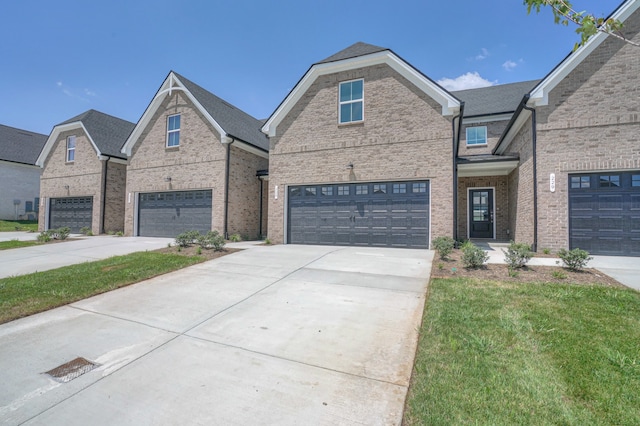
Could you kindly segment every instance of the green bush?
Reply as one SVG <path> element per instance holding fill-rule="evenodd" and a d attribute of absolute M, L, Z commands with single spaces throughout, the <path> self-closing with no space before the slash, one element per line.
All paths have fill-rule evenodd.
<path fill-rule="evenodd" d="M 467 268 L 478 268 L 484 265 L 484 264 L 489 258 L 488 254 L 481 248 L 475 245 L 472 242 L 468 241 L 463 244 L 461 248 L 463 253 L 462 258 L 463 265 Z"/>
<path fill-rule="evenodd" d="M 195 243 L 198 239 L 200 235 L 199 231 L 191 230 L 190 231 L 186 231 L 178 235 L 175 239 L 175 243 L 180 247 L 187 247 Z"/>
<path fill-rule="evenodd" d="M 88 236 L 89 234 L 93 235 L 92 234 L 91 228 L 87 227 L 83 227 L 80 229 L 80 233 Z"/>
<path fill-rule="evenodd" d="M 209 249 L 212 248 L 216 251 L 221 251 L 224 247 L 226 243 L 224 237 L 217 232 L 219 231 L 208 231 L 205 235 L 200 234 L 197 238 L 197 242 L 201 247 Z"/>
<path fill-rule="evenodd" d="M 51 241 L 52 238 L 50 233 L 48 232 L 50 231 L 43 231 L 38 235 L 37 240 L 37 241 L 41 243 L 45 243 Z"/>
<path fill-rule="evenodd" d="M 242 241 L 242 237 L 237 233 L 233 234 L 229 238 L 231 242 L 238 242 Z"/>
<path fill-rule="evenodd" d="M 116 237 L 123 237 L 124 235 L 123 231 L 117 231 L 115 234 Z"/>
<path fill-rule="evenodd" d="M 505 261 L 511 270 L 524 267 L 531 258 L 533 256 L 533 252 L 531 252 L 531 248 L 528 244 L 524 243 L 516 243 L 512 240 L 507 250 L 508 251 L 502 250 L 505 255 Z"/>
<path fill-rule="evenodd" d="M 446 236 L 436 237 L 432 242 L 433 249 L 438 252 L 440 259 L 446 260 L 453 250 L 455 246 L 455 241 L 453 238 Z"/>
<path fill-rule="evenodd" d="M 62 227 L 54 229 L 48 231 L 50 235 L 53 239 L 59 240 L 63 240 L 67 239 L 70 234 L 70 230 L 71 231 L 69 227 Z"/>
<path fill-rule="evenodd" d="M 594 258 L 589 256 L 589 252 L 578 248 L 571 250 L 561 249 L 558 251 L 558 255 L 563 262 L 567 268 L 573 271 L 579 271 L 586 267 L 587 263 Z"/>

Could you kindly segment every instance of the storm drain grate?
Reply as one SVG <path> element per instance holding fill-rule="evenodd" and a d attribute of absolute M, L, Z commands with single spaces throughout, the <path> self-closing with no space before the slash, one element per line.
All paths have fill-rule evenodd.
<path fill-rule="evenodd" d="M 57 381 L 64 383 L 66 383 L 96 368 L 99 364 L 94 363 L 81 357 L 75 359 L 44 373 L 49 375 Z"/>

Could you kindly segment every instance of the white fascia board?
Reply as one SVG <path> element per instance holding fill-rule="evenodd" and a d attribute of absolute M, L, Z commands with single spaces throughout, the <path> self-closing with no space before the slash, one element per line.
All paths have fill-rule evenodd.
<path fill-rule="evenodd" d="M 527 121 L 531 115 L 531 111 L 524 109 L 522 109 L 516 120 L 509 130 L 509 131 L 505 136 L 496 153 L 500 155 L 504 153 L 507 147 L 515 136 L 520 130 Z"/>
<path fill-rule="evenodd" d="M 461 177 L 497 176 L 502 176 L 507 175 L 517 167 L 519 163 L 519 160 L 515 160 L 511 161 L 492 162 L 473 164 L 458 164 L 458 176 Z"/>
<path fill-rule="evenodd" d="M 503 121 L 509 121 L 513 115 L 513 113 L 504 113 L 506 114 L 501 114 L 482 116 L 478 116 L 467 118 L 463 118 L 463 125 L 474 124 L 494 122 Z"/>
<path fill-rule="evenodd" d="M 230 141 L 229 143 L 233 142 L 233 145 L 248 152 L 258 156 L 262 158 L 268 159 L 269 158 L 269 154 L 268 153 L 240 140 L 230 138 L 229 137 Z"/>
<path fill-rule="evenodd" d="M 541 82 L 534 88 L 530 95 L 528 105 L 533 107 L 548 105 L 548 101 L 549 93 L 572 71 L 598 47 L 609 35 L 603 32 L 598 32 L 569 56 Z M 627 0 L 612 17 L 623 22 L 640 7 L 640 0 Z"/>
<path fill-rule="evenodd" d="M 111 157 L 107 155 L 99 155 L 99 157 L 98 157 L 100 161 L 104 161 L 109 160 L 109 162 L 127 165 L 128 164 L 127 160 L 122 159 L 115 157 Z"/>
<path fill-rule="evenodd" d="M 42 168 L 44 167 L 44 163 L 55 143 L 61 133 L 77 129 L 81 129 L 85 134 L 96 152 L 98 157 L 102 155 L 102 154 L 81 121 L 55 126 L 35 163 Z"/>
<path fill-rule="evenodd" d="M 221 143 L 228 143 L 225 139 L 226 133 L 219 124 L 206 110 L 197 100 L 193 95 L 175 75 L 172 71 L 165 80 L 141 118 L 136 125 L 136 126 L 120 151 L 128 157 L 132 156 L 132 150 L 145 129 L 149 124 L 155 113 L 166 97 L 174 91 L 181 91 L 185 93 L 187 97 L 196 107 L 202 114 L 212 125 L 221 136 Z"/>
<path fill-rule="evenodd" d="M 367 55 L 334 62 L 313 65 L 261 129 L 266 134 L 270 137 L 276 136 L 277 126 L 291 110 L 318 77 L 324 75 L 382 64 L 388 65 L 436 101 L 442 106 L 442 116 L 453 116 L 460 108 L 460 102 L 445 90 L 427 78 L 411 66 L 389 51 L 383 51 Z"/>

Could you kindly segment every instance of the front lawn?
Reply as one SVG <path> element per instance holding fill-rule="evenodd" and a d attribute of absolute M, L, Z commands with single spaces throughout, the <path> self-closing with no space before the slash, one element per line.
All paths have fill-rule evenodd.
<path fill-rule="evenodd" d="M 0 241 L 0 250 L 3 250 L 19 248 L 32 246 L 40 244 L 38 241 L 27 241 L 11 240 L 9 241 Z"/>
<path fill-rule="evenodd" d="M 122 256 L 118 256 L 103 260 L 68 266 L 53 270 L 0 279 L 0 324 L 9 321 L 76 301 L 179 269 L 204 261 L 203 256 L 188 256 L 155 252 L 139 252 Z"/>
<path fill-rule="evenodd" d="M 524 283 L 463 277 L 432 278 L 422 324 L 419 345 L 403 422 L 408 425 L 495 424 L 540 425 L 549 424 L 583 425 L 590 424 L 640 424 L 640 293 L 629 289 L 602 285 L 583 285 L 559 283 Z"/>
<path fill-rule="evenodd" d="M 27 231 L 36 232 L 38 229 L 38 225 L 37 221 L 29 221 L 19 220 L 15 221 L 9 220 L 0 220 L 0 232 L 4 232 Z"/>

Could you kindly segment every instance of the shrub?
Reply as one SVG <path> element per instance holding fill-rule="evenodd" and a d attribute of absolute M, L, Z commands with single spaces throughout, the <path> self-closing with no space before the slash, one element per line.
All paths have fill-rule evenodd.
<path fill-rule="evenodd" d="M 123 231 L 117 231 L 115 234 L 116 237 L 123 237 L 124 235 Z"/>
<path fill-rule="evenodd" d="M 453 238 L 446 236 L 436 237 L 432 242 L 433 247 L 438 253 L 441 260 L 446 260 L 453 250 L 455 246 L 455 241 Z"/>
<path fill-rule="evenodd" d="M 589 252 L 578 248 L 571 250 L 561 249 L 558 251 L 558 255 L 563 262 L 567 268 L 573 271 L 579 271 L 583 269 L 587 264 L 593 258 L 589 256 Z"/>
<path fill-rule="evenodd" d="M 37 240 L 37 241 L 41 243 L 45 243 L 51 241 L 52 238 L 50 232 L 48 231 L 43 231 L 38 235 Z"/>
<path fill-rule="evenodd" d="M 270 239 L 268 238 L 267 237 L 264 241 L 264 244 L 267 245 L 271 245 L 272 243 Z"/>
<path fill-rule="evenodd" d="M 63 240 L 67 239 L 70 234 L 70 230 L 71 231 L 69 227 L 62 227 L 54 229 L 48 231 L 50 235 L 53 239 L 62 240 Z"/>
<path fill-rule="evenodd" d="M 197 241 L 200 246 L 204 248 L 212 248 L 216 251 L 221 251 L 224 247 L 226 243 L 224 237 L 217 232 L 219 231 L 209 231 L 203 235 L 198 235 Z"/>
<path fill-rule="evenodd" d="M 178 235 L 175 239 L 175 243 L 180 247 L 187 247 L 193 244 L 197 241 L 200 236 L 200 232 L 193 230 L 189 230 L 191 231 L 186 231 Z"/>
<path fill-rule="evenodd" d="M 524 243 L 516 243 L 512 241 L 511 242 L 507 250 L 508 251 L 502 250 L 505 255 L 505 261 L 510 269 L 515 269 L 524 267 L 533 255 L 531 248 L 528 244 Z"/>
<path fill-rule="evenodd" d="M 202 253 L 202 248 L 203 247 L 199 246 L 196 251 L 197 256 L 198 255 L 201 255 Z"/>
<path fill-rule="evenodd" d="M 80 229 L 80 233 L 84 235 L 90 235 L 88 234 L 92 233 L 91 228 L 87 227 L 83 227 Z"/>
<path fill-rule="evenodd" d="M 489 257 L 487 253 L 481 248 L 475 245 L 472 242 L 468 241 L 463 244 L 461 248 L 463 253 L 462 258 L 463 265 L 467 268 L 479 268 L 487 261 Z"/>
<path fill-rule="evenodd" d="M 242 237 L 237 233 L 230 235 L 230 241 L 233 242 L 238 242 L 242 241 Z"/>
<path fill-rule="evenodd" d="M 552 251 L 548 248 L 543 248 L 542 251 L 545 255 L 549 255 L 551 252 Z"/>
<path fill-rule="evenodd" d="M 553 271 L 552 274 L 553 277 L 557 279 L 563 279 L 567 278 L 567 276 L 564 272 L 560 271 Z"/>

